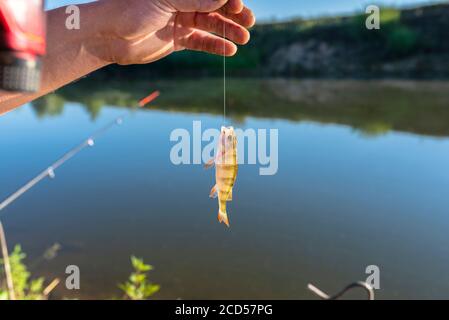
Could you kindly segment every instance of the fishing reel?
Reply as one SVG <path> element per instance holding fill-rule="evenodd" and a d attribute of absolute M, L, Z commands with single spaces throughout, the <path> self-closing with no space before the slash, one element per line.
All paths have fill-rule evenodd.
<path fill-rule="evenodd" d="M 43 0 L 0 0 L 0 90 L 26 92 L 35 92 L 39 90 L 40 84 L 42 64 L 41 60 L 46 51 L 46 21 Z"/>

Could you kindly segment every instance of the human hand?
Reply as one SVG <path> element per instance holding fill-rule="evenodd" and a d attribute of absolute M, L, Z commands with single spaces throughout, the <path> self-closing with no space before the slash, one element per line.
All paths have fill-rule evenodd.
<path fill-rule="evenodd" d="M 243 45 L 249 41 L 250 35 L 247 29 L 253 26 L 255 22 L 255 18 L 251 10 L 244 6 L 242 0 L 103 0 L 98 3 L 101 14 L 97 19 L 104 19 L 105 25 L 101 33 L 106 42 L 100 58 L 109 63 L 117 63 L 123 65 L 149 63 L 160 59 L 175 51 L 187 49 L 221 55 L 232 56 L 238 51 L 236 44 Z"/>

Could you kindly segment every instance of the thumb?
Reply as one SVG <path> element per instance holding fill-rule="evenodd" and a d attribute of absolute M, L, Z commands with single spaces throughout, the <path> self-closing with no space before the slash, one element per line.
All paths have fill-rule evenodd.
<path fill-rule="evenodd" d="M 229 0 L 168 0 L 167 2 L 178 11 L 183 12 L 212 12 L 217 10 L 224 6 Z"/>

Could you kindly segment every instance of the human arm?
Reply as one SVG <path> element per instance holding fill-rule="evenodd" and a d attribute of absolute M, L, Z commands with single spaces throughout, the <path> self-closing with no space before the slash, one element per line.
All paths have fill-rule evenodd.
<path fill-rule="evenodd" d="M 43 70 L 40 90 L 34 94 L 0 92 L 0 115 L 59 88 L 109 64 L 141 64 L 154 62 L 174 52 L 186 49 L 231 56 L 237 52 L 237 44 L 246 44 L 249 39 L 248 28 L 254 24 L 255 18 L 251 11 L 243 5 L 242 0 L 103 0 L 79 6 L 81 22 L 80 30 L 68 30 L 65 26 L 67 15 L 64 7 L 48 11 L 47 44 L 47 54 L 43 59 Z M 225 30 L 226 40 L 222 37 Z"/>

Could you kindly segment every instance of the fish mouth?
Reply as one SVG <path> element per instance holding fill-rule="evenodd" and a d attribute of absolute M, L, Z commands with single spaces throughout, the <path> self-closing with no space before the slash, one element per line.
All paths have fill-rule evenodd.
<path fill-rule="evenodd" d="M 224 127 L 224 125 L 221 129 L 221 130 L 220 138 L 224 147 L 225 144 L 232 143 L 236 138 L 236 137 L 234 129 L 232 126 L 228 127 Z"/>
<path fill-rule="evenodd" d="M 221 133 L 227 135 L 234 135 L 234 131 L 235 133 L 233 126 L 227 127 L 222 126 L 221 129 Z"/>
<path fill-rule="evenodd" d="M 234 131 L 234 130 L 233 126 L 229 126 L 229 127 L 222 126 L 221 129 L 222 132 L 227 131 Z"/>

